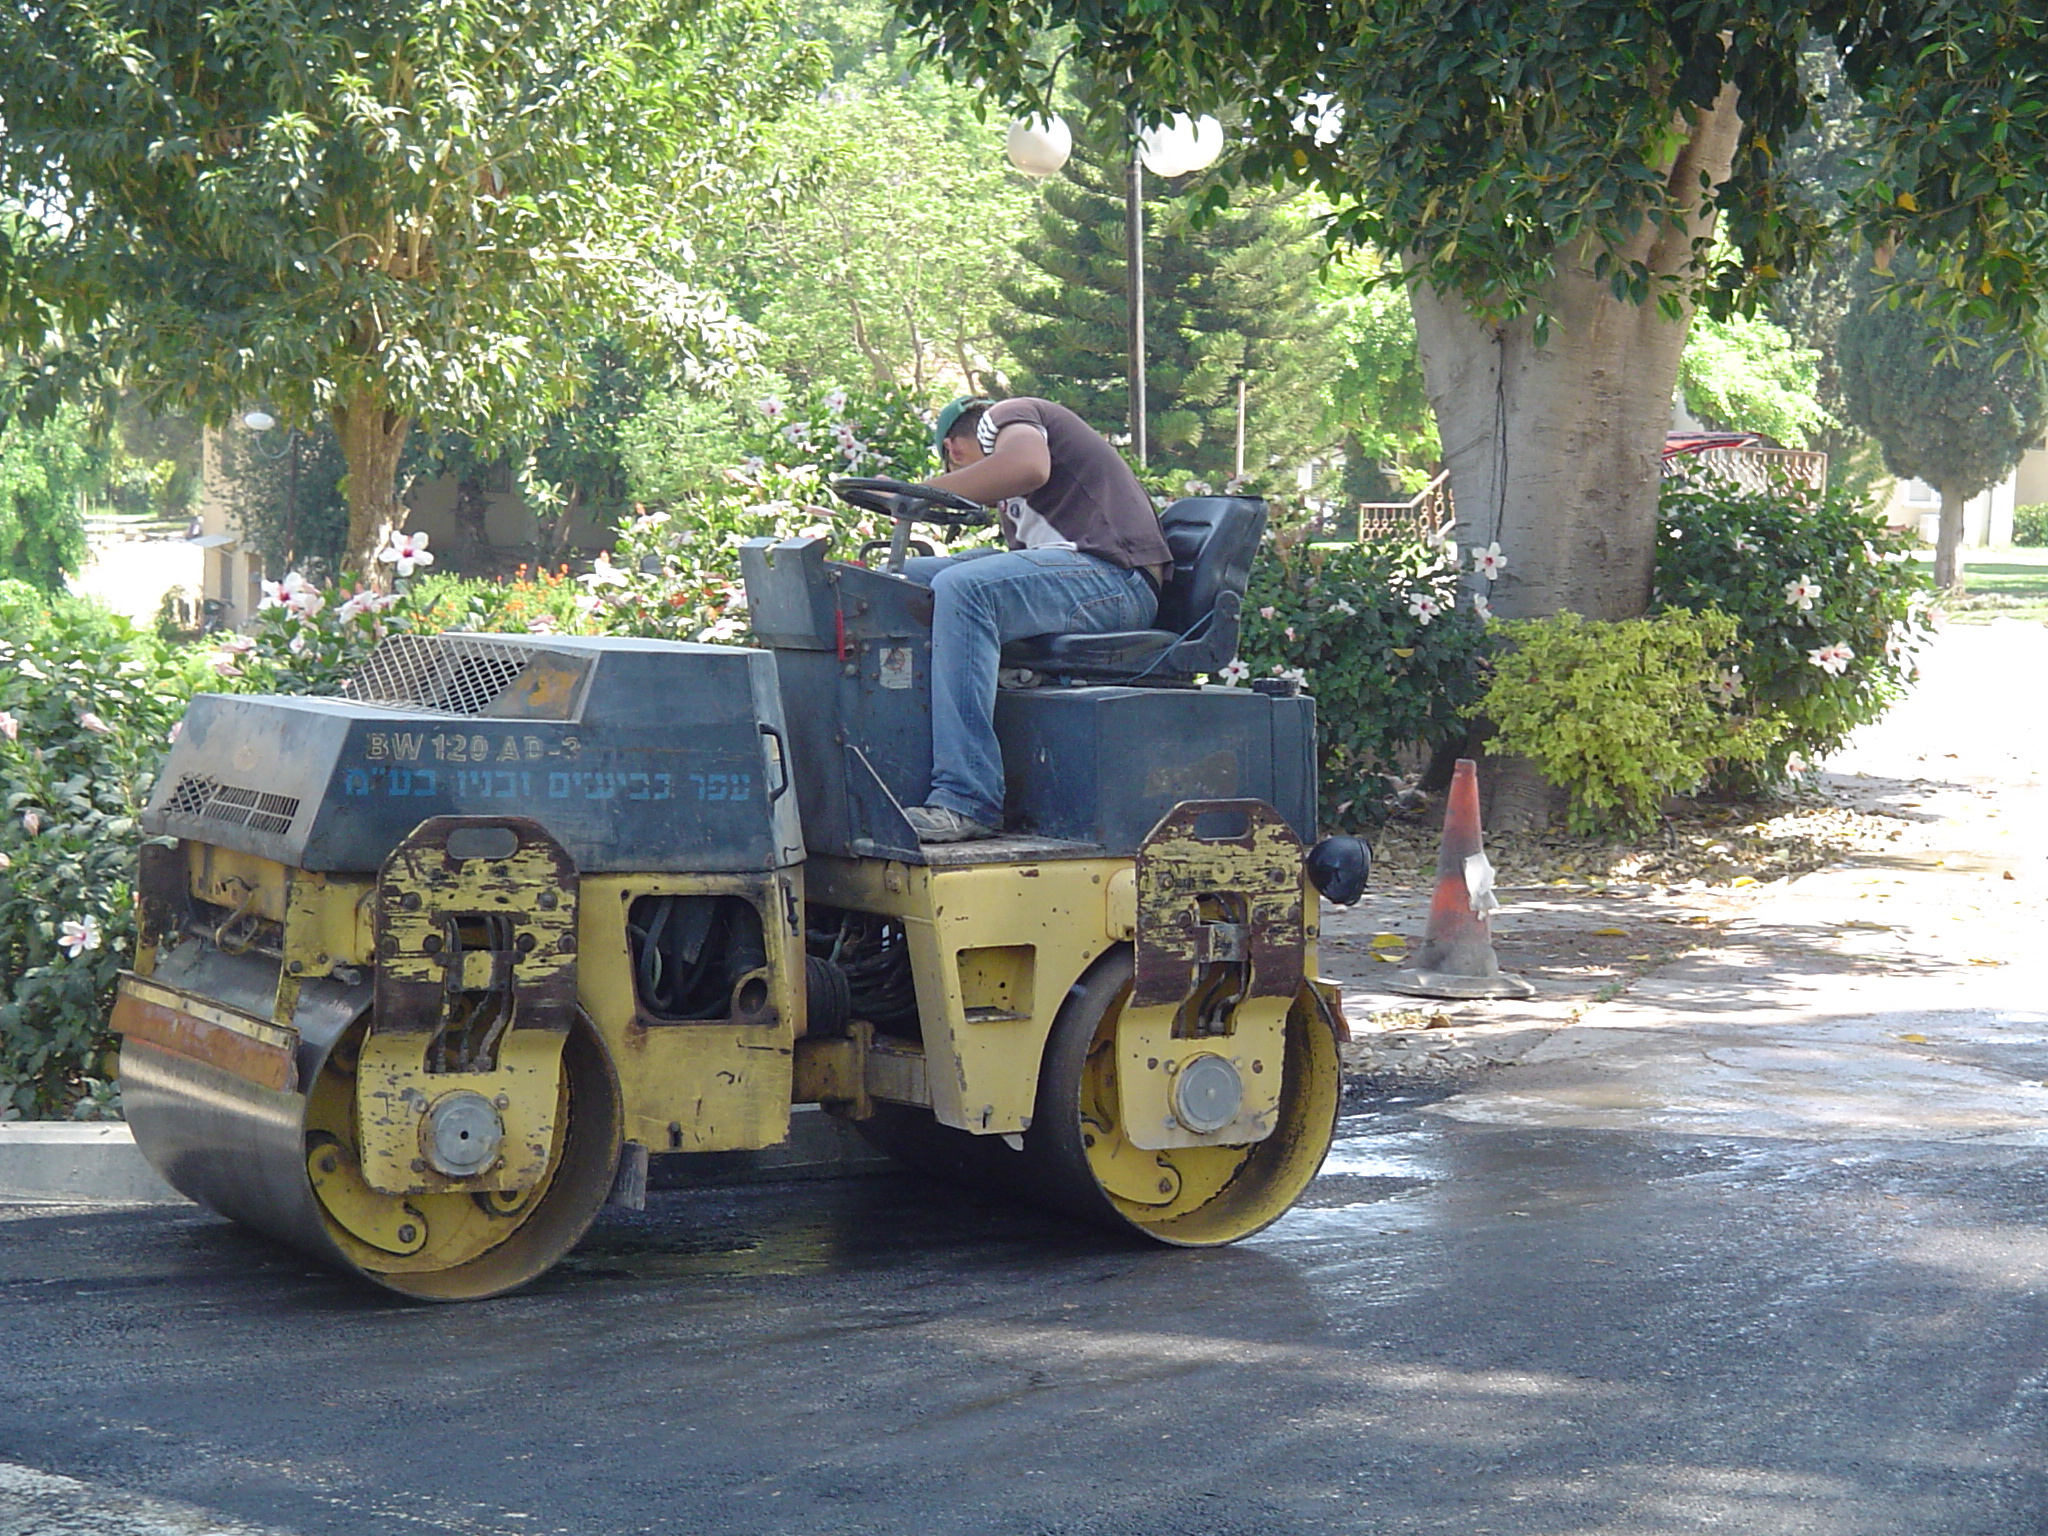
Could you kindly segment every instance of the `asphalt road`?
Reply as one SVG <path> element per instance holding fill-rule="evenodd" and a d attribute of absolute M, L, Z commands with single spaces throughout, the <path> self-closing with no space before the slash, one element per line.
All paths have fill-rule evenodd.
<path fill-rule="evenodd" d="M 1914 1141 L 1837 1143 L 1472 1125 L 1398 1103 L 1356 1115 L 1308 1203 L 1263 1235 L 1227 1251 L 1179 1252 L 1106 1245 L 1044 1217 L 900 1176 L 655 1195 L 646 1214 L 611 1213 L 579 1252 L 527 1293 L 459 1308 L 396 1304 L 193 1209 L 0 1211 L 0 1461 L 83 1482 L 0 1480 L 0 1532 L 212 1530 L 216 1519 L 289 1532 L 840 1533 L 1279 1536 L 1292 1532 L 1641 1533 L 2038 1536 L 2048 1525 L 2047 1162 L 2033 1149 Z M 127 1495 L 197 1507 L 205 1517 L 138 1505 L 157 1525 L 116 1520 Z"/>

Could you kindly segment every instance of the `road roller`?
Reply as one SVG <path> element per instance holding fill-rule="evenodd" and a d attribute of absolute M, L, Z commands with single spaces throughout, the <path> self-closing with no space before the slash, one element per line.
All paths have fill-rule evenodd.
<path fill-rule="evenodd" d="M 796 1106 L 821 1105 L 906 1162 L 990 1183 L 1088 1222 L 1173 1246 L 1228 1244 L 1286 1212 L 1315 1174 L 1334 1134 L 1343 1021 L 1334 989 L 1315 979 L 1318 891 L 1355 899 L 1365 850 L 1342 839 L 1314 846 L 1315 705 L 1294 689 L 1204 685 L 1236 652 L 1238 607 L 1266 514 L 1252 498 L 1190 498 L 1162 514 L 1177 568 L 1152 631 L 1035 637 L 1008 645 L 995 715 L 1006 774 L 1005 828 L 988 841 L 921 847 L 903 815 L 930 787 L 930 590 L 898 573 L 916 522 L 965 523 L 978 509 L 926 487 L 858 480 L 839 494 L 895 521 L 866 564 L 829 558 L 829 538 L 755 539 L 742 548 L 752 646 L 529 634 L 391 635 L 334 696 L 197 696 L 146 811 L 137 953 L 116 994 L 123 1102 L 138 1145 L 168 1183 L 221 1214 L 411 1298 L 479 1299 L 531 1281 L 573 1247 L 606 1202 L 643 1202 L 650 1158 L 767 1148 L 786 1141 Z"/>

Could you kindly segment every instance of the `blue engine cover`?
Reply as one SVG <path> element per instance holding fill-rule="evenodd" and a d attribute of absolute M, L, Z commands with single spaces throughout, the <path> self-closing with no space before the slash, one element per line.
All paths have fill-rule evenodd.
<path fill-rule="evenodd" d="M 228 847 L 309 870 L 368 872 L 423 819 L 446 814 L 519 815 L 540 822 L 586 872 L 761 871 L 798 863 L 804 852 L 773 658 L 762 651 L 627 638 L 452 635 L 389 638 L 341 697 L 201 696 L 195 698 L 143 820 L 145 831 Z"/>

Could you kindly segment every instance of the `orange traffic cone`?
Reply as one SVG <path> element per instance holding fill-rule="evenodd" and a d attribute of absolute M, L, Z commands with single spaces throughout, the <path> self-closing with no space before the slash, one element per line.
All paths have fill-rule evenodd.
<path fill-rule="evenodd" d="M 1494 893 L 1494 872 L 1482 849 L 1476 762 L 1458 759 L 1448 799 L 1438 863 L 1438 877 L 1430 909 L 1426 937 L 1413 966 L 1400 970 L 1386 985 L 1398 992 L 1438 998 L 1465 999 L 1533 996 L 1534 988 L 1524 979 L 1501 971 L 1492 945 L 1489 916 L 1500 905 Z"/>

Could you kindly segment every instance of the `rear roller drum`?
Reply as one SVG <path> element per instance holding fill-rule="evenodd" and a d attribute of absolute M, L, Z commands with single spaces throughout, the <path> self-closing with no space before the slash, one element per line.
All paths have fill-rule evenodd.
<path fill-rule="evenodd" d="M 1333 1139 L 1342 1083 L 1334 1033 L 1304 996 L 1287 1018 L 1283 1085 L 1274 1131 L 1261 1142 L 1152 1151 L 1133 1146 L 1120 1125 L 1115 1034 L 1131 993 L 1133 962 L 1127 947 L 1104 956 L 1069 994 L 1055 1023 L 1042 1067 L 1034 1119 L 1025 1139 L 1021 1173 L 1034 1196 L 1084 1219 L 1177 1246 L 1214 1246 L 1236 1241 L 1263 1228 L 1288 1210 L 1315 1176 Z"/>

